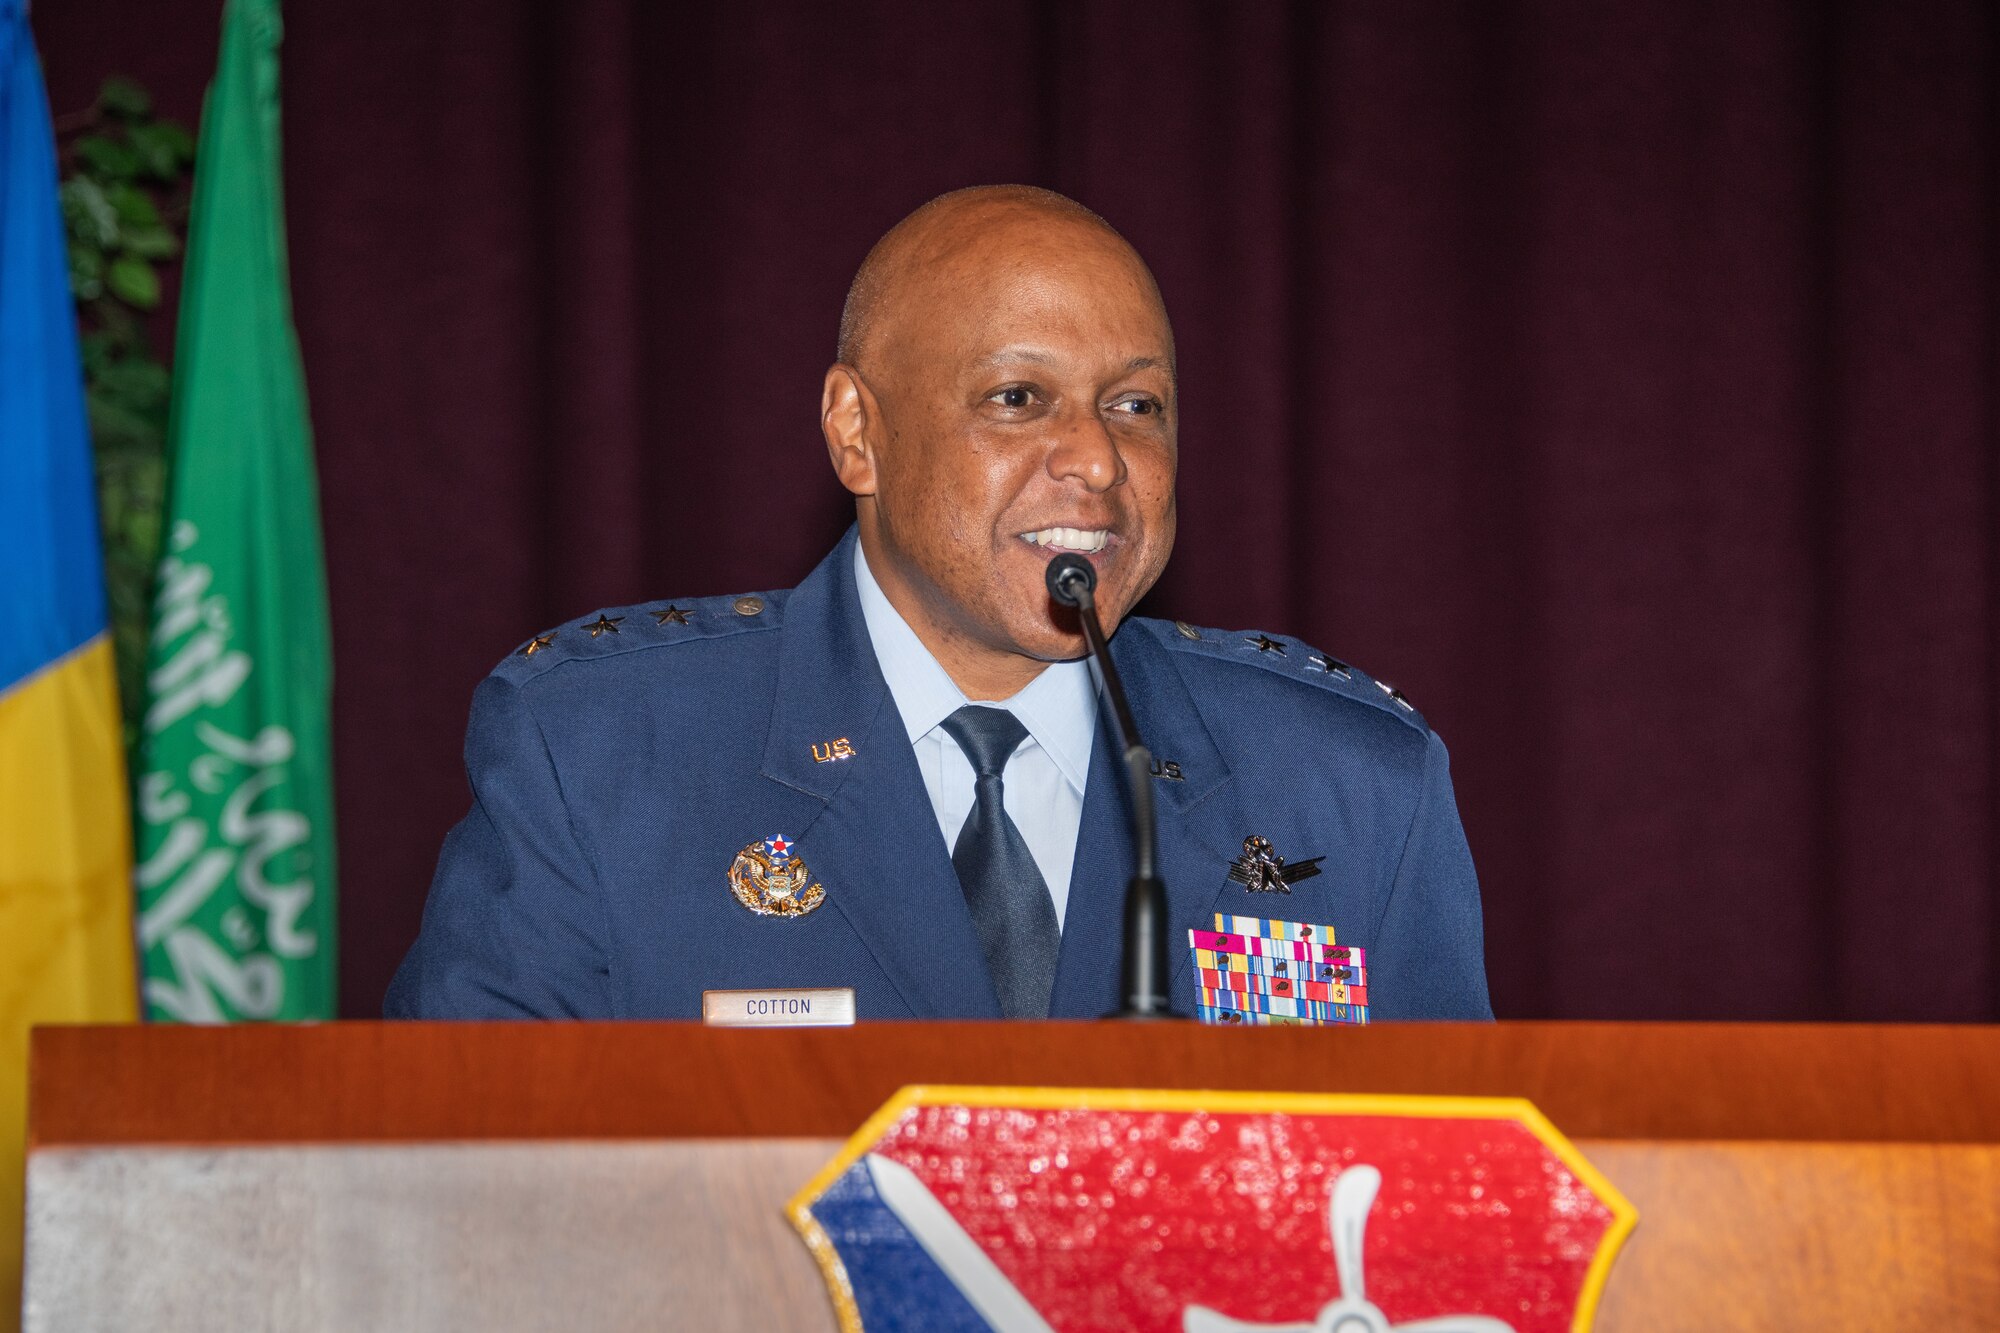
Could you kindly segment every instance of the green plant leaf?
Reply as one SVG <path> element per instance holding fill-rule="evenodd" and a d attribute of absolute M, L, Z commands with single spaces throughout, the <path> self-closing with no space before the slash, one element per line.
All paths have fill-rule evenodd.
<path fill-rule="evenodd" d="M 159 446 L 160 426 L 155 420 L 123 403 L 101 394 L 89 394 L 86 403 L 93 441 L 100 455 L 113 456 L 132 451 L 156 450 Z"/>
<path fill-rule="evenodd" d="M 151 263 L 135 256 L 125 256 L 116 260 L 106 272 L 106 284 L 113 295 L 142 311 L 157 308 L 161 294 L 161 285 L 157 272 Z"/>
<path fill-rule="evenodd" d="M 166 403 L 170 386 L 170 375 L 165 367 L 154 361 L 137 357 L 125 357 L 104 365 L 98 373 L 96 387 L 106 395 L 136 408 L 145 408 Z"/>
<path fill-rule="evenodd" d="M 140 315 L 114 300 L 108 298 L 97 303 L 87 312 L 88 320 L 106 335 L 107 343 L 118 355 L 137 354 L 150 355 L 146 347 L 144 329 Z"/>
<path fill-rule="evenodd" d="M 118 239 L 118 215 L 99 184 L 89 177 L 77 176 L 63 183 L 59 191 L 60 204 L 66 222 L 73 236 L 99 247 L 114 246 Z"/>
<path fill-rule="evenodd" d="M 158 259 L 171 257 L 177 254 L 180 248 L 178 238 L 163 226 L 155 226 L 126 231 L 122 238 L 122 250 L 126 253 L 149 259 Z"/>
<path fill-rule="evenodd" d="M 103 293 L 103 256 L 95 247 L 85 244 L 73 244 L 69 250 L 69 277 L 72 294 L 78 302 L 93 301 Z"/>
<path fill-rule="evenodd" d="M 191 164 L 196 156 L 196 142 L 187 129 L 176 121 L 160 121 L 148 127 L 174 154 L 179 165 L 184 166 Z"/>
<path fill-rule="evenodd" d="M 114 210 L 121 228 L 157 228 L 161 221 L 158 209 L 151 197 L 143 189 L 128 183 L 114 183 L 105 187 L 103 194 Z"/>
<path fill-rule="evenodd" d="M 78 158 L 98 177 L 110 180 L 126 180 L 137 174 L 141 166 L 141 157 L 133 148 L 101 136 L 87 136 L 74 143 L 74 150 Z"/>
<path fill-rule="evenodd" d="M 130 150 L 135 168 L 154 180 L 169 181 L 177 179 L 186 157 L 191 154 L 191 143 L 182 148 L 187 139 L 186 132 L 168 123 L 142 123 L 133 126 L 129 133 Z"/>
<path fill-rule="evenodd" d="M 86 380 L 94 382 L 104 369 L 111 364 L 113 353 L 109 338 L 101 332 L 91 331 L 82 334 L 79 339 L 80 353 Z"/>
<path fill-rule="evenodd" d="M 101 87 L 98 99 L 98 106 L 108 114 L 134 120 L 145 115 L 151 110 L 151 98 L 144 88 L 127 78 L 113 77 L 106 80 Z"/>

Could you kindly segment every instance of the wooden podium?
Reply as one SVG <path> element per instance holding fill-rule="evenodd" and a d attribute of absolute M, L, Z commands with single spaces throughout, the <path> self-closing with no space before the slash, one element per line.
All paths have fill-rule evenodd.
<path fill-rule="evenodd" d="M 914 1083 L 1520 1096 L 1533 1100 L 1638 1207 L 1642 1220 L 1613 1270 L 1596 1325 L 1601 1330 L 2000 1328 L 2000 1028 L 1586 1024 L 1420 1025 L 1318 1030 L 997 1023 L 867 1025 L 850 1029 L 726 1030 L 674 1024 L 342 1024 L 303 1027 L 38 1029 L 32 1047 L 25 1327 L 31 1333 L 107 1329 L 679 1329 L 833 1330 L 833 1308 L 780 1207 L 897 1088 Z"/>

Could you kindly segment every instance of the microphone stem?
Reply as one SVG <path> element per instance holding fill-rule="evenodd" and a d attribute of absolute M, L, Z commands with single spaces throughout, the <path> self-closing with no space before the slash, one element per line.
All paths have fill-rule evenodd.
<path fill-rule="evenodd" d="M 1141 740 L 1117 671 L 1110 661 L 1108 644 L 1094 606 L 1094 596 L 1091 590 L 1079 590 L 1078 613 L 1088 646 L 1098 662 L 1115 721 L 1132 794 L 1136 877 L 1148 880 L 1156 879 L 1156 830 L 1151 753 Z"/>
<path fill-rule="evenodd" d="M 1172 1011 L 1169 987 L 1168 907 L 1165 886 L 1157 872 L 1157 831 L 1151 755 L 1140 738 L 1094 605 L 1093 589 L 1078 582 L 1070 585 L 1088 646 L 1099 666 L 1123 750 L 1132 805 L 1135 872 L 1127 888 L 1124 918 L 1124 949 L 1120 974 L 1122 1005 L 1111 1017 L 1131 1021 L 1153 1021 L 1180 1017 Z"/>
<path fill-rule="evenodd" d="M 1105 669 L 1102 673 L 1118 729 L 1121 747 L 1128 752 L 1136 748 L 1144 748 L 1138 741 L 1138 732 L 1119 678 L 1114 669 Z M 1079 616 L 1088 646 L 1101 665 L 1108 662 L 1109 648 L 1094 606 L 1094 594 L 1086 590 L 1081 593 L 1078 606 Z"/>

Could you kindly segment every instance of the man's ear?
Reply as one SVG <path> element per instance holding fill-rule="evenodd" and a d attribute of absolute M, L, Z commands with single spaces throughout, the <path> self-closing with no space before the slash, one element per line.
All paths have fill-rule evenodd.
<path fill-rule="evenodd" d="M 841 485 L 856 497 L 875 495 L 877 483 L 874 443 L 880 426 L 877 402 L 854 368 L 838 362 L 825 373 L 822 401 L 822 428 L 832 464 Z"/>

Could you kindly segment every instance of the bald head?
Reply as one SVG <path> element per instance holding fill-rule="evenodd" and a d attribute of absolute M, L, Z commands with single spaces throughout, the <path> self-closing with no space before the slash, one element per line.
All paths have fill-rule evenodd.
<path fill-rule="evenodd" d="M 1012 186 L 966 190 L 938 198 L 909 216 L 878 243 L 856 276 L 843 319 L 839 359 L 823 380 L 822 427 L 836 475 L 854 497 L 862 553 L 886 597 L 969 699 L 1005 699 L 1053 661 L 1079 656 L 1085 649 L 1074 615 L 1050 601 L 1044 581 L 1048 561 L 1061 551 L 1082 552 L 1100 572 L 1095 605 L 1109 631 L 1159 575 L 1173 541 L 1177 409 L 1171 332 L 1154 278 L 1132 248 L 1100 218 L 1073 201 L 1043 190 Z"/>
<path fill-rule="evenodd" d="M 913 318 L 920 322 L 939 297 L 962 290 L 967 268 L 1014 267 L 1034 262 L 1037 254 L 1077 241 L 1116 251 L 1141 276 L 1155 303 L 1160 300 L 1150 271 L 1125 239 L 1097 213 L 1063 194 L 1028 185 L 990 185 L 961 189 L 934 198 L 905 217 L 875 244 L 852 280 L 841 315 L 836 360 L 859 368 L 885 334 L 907 332 Z"/>

